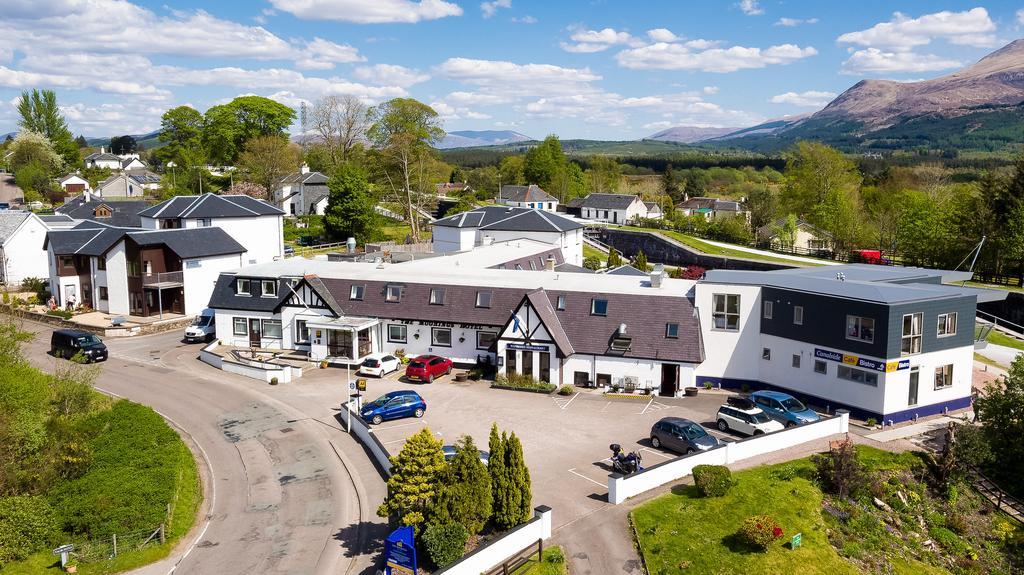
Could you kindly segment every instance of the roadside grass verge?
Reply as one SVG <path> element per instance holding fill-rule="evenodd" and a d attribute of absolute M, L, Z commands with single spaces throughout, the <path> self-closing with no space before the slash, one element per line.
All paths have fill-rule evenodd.
<path fill-rule="evenodd" d="M 514 571 L 512 575 L 568 575 L 568 570 L 565 556 L 561 547 L 557 546 L 554 546 L 544 549 L 542 559 L 539 563 L 534 555 L 527 564 Z"/>
<path fill-rule="evenodd" d="M 989 343 L 1008 347 L 1020 350 L 1024 350 L 1024 342 L 993 329 L 989 333 L 986 339 Z"/>
<path fill-rule="evenodd" d="M 977 352 L 974 352 L 974 360 L 987 365 L 1005 370 L 1009 368 L 996 361 L 984 356 Z"/>

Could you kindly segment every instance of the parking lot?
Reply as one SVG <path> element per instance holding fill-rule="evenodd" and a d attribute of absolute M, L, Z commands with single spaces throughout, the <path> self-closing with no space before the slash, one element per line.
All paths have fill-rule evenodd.
<path fill-rule="evenodd" d="M 407 437 L 426 426 L 446 444 L 452 444 L 462 435 L 471 435 L 479 448 L 486 450 L 491 423 L 496 423 L 501 430 L 513 431 L 520 437 L 531 473 L 534 504 L 545 504 L 558 509 L 555 525 L 565 524 L 606 504 L 607 477 L 611 470 L 609 444 L 618 443 L 627 451 L 638 450 L 645 468 L 675 457 L 671 452 L 651 447 L 648 439 L 652 425 L 664 416 L 683 417 L 699 422 L 716 437 L 731 439 L 740 438 L 714 429 L 714 417 L 726 394 L 701 392 L 697 397 L 671 398 L 640 396 L 633 398 L 609 398 L 596 391 L 582 391 L 570 396 L 548 395 L 492 389 L 484 382 L 454 383 L 451 377 L 443 377 L 432 384 L 408 383 L 393 374 L 383 379 L 368 378 L 364 400 L 372 400 L 388 391 L 412 388 L 423 397 L 428 406 L 423 419 L 402 419 L 387 421 L 373 428 L 378 437 L 391 453 L 398 453 Z"/>

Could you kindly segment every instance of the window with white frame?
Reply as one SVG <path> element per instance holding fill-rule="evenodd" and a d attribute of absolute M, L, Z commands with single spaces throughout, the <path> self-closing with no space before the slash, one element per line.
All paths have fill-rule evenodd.
<path fill-rule="evenodd" d="M 197 226 L 198 227 L 211 227 L 212 225 L 212 220 L 209 218 L 199 218 L 196 220 Z"/>
<path fill-rule="evenodd" d="M 796 325 L 803 325 L 804 310 L 803 306 L 794 306 L 793 311 L 793 323 Z"/>
<path fill-rule="evenodd" d="M 773 302 L 769 300 L 763 301 L 763 319 L 772 319 L 773 315 Z"/>
<path fill-rule="evenodd" d="M 875 328 L 875 319 L 851 315 L 847 315 L 846 326 L 846 338 L 848 339 L 860 341 L 868 343 L 873 343 Z"/>
<path fill-rule="evenodd" d="M 837 376 L 842 379 L 871 386 L 877 387 L 878 383 L 878 377 L 877 373 L 867 371 L 850 367 L 846 365 L 837 365 Z"/>
<path fill-rule="evenodd" d="M 497 337 L 497 332 L 479 331 L 477 334 L 477 348 L 482 350 L 489 349 Z"/>
<path fill-rule="evenodd" d="M 364 295 L 365 287 L 364 285 L 352 285 L 350 289 L 350 300 L 363 300 Z"/>
<path fill-rule="evenodd" d="M 309 343 L 309 337 L 307 325 L 307 320 L 303 319 L 296 319 L 295 324 L 293 338 L 295 344 L 304 344 Z"/>
<path fill-rule="evenodd" d="M 241 278 L 236 280 L 236 295 L 250 295 L 250 280 Z"/>
<path fill-rule="evenodd" d="M 445 297 L 445 288 L 433 288 L 430 290 L 429 305 L 443 305 Z"/>
<path fill-rule="evenodd" d="M 248 323 L 246 318 L 240 317 L 234 317 L 233 320 L 233 334 L 237 336 L 244 336 L 248 334 Z"/>
<path fill-rule="evenodd" d="M 436 328 L 436 327 L 432 329 L 432 345 L 436 346 L 449 347 L 451 346 L 451 328 Z"/>
<path fill-rule="evenodd" d="M 490 308 L 491 306 L 492 292 L 488 291 L 481 291 L 476 293 L 476 307 L 481 308 Z"/>
<path fill-rule="evenodd" d="M 740 319 L 740 294 L 713 294 L 712 328 L 717 330 L 738 331 Z"/>
<path fill-rule="evenodd" d="M 922 348 L 923 318 L 923 313 L 917 313 L 903 315 L 902 328 L 901 355 L 909 355 L 921 353 Z"/>
<path fill-rule="evenodd" d="M 388 342 L 397 343 L 407 343 L 407 326 L 403 324 L 389 324 L 387 334 Z"/>
<path fill-rule="evenodd" d="M 261 293 L 263 297 L 277 297 L 277 280 L 261 280 Z"/>
<path fill-rule="evenodd" d="M 941 366 L 935 368 L 935 380 L 934 389 L 936 390 L 945 389 L 953 386 L 953 382 L 952 376 L 953 374 L 953 364 L 948 364 Z"/>
<path fill-rule="evenodd" d="M 937 337 L 948 337 L 956 334 L 957 328 L 957 312 L 938 314 L 937 331 Z"/>
<path fill-rule="evenodd" d="M 387 302 L 401 302 L 402 288 L 400 285 L 388 285 L 386 289 L 385 300 Z"/>
<path fill-rule="evenodd" d="M 264 338 L 278 339 L 282 339 L 282 325 L 281 320 L 264 319 L 262 322 L 262 334 Z"/>

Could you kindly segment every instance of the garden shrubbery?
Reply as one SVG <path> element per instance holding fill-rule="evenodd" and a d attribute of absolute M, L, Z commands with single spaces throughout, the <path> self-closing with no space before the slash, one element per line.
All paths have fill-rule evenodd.
<path fill-rule="evenodd" d="M 447 523 L 443 524 L 436 524 L 428 526 L 422 537 L 424 547 L 431 561 L 438 567 L 443 567 L 461 558 L 465 550 L 466 543 L 469 535 L 465 527 L 457 523 Z"/>
<path fill-rule="evenodd" d="M 728 467 L 717 465 L 697 465 L 693 469 L 694 484 L 704 497 L 719 497 L 724 496 L 733 484 L 731 476 L 731 472 Z"/>
<path fill-rule="evenodd" d="M 37 496 L 12 496 L 0 498 L 0 568 L 10 562 L 23 559 L 41 547 L 51 546 L 57 542 L 60 531 L 58 516 L 45 497 Z"/>
<path fill-rule="evenodd" d="M 744 520 L 739 530 L 738 534 L 743 541 L 751 546 L 766 550 L 770 544 L 784 535 L 783 530 L 777 521 L 772 517 L 765 515 L 757 515 L 748 517 Z"/>
<path fill-rule="evenodd" d="M 556 385 L 549 383 L 540 381 L 530 376 L 516 373 L 502 374 L 497 375 L 494 382 L 494 386 L 539 391 L 545 393 L 551 393 L 557 389 Z"/>

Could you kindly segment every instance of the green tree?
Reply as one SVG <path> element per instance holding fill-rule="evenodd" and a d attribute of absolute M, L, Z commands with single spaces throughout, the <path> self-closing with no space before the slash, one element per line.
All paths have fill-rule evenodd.
<path fill-rule="evenodd" d="M 505 459 L 507 478 L 509 488 L 502 513 L 495 512 L 495 521 L 499 528 L 510 529 L 526 521 L 531 517 L 532 505 L 532 494 L 530 474 L 525 462 L 521 442 L 513 431 L 505 440 Z"/>
<path fill-rule="evenodd" d="M 464 527 L 471 536 L 480 532 L 491 517 L 493 502 L 491 488 L 491 480 L 487 466 L 480 460 L 480 454 L 471 436 L 464 436 L 456 445 L 456 457 L 451 461 L 443 479 L 443 486 L 440 490 L 437 500 L 438 504 L 434 514 L 434 520 L 439 523 L 457 523 Z"/>
<path fill-rule="evenodd" d="M 518 155 L 503 158 L 499 167 L 499 174 L 501 185 L 522 185 L 526 183 L 525 170 L 525 160 L 524 156 Z"/>
<path fill-rule="evenodd" d="M 1020 441 L 1024 434 L 1024 419 L 1021 415 L 1024 411 L 1024 356 L 1018 356 L 1011 365 L 1006 377 L 991 382 L 974 402 L 974 408 L 981 423 L 981 428 L 986 441 L 992 452 L 992 460 L 999 463 L 989 468 L 1002 487 L 1018 495 L 1024 494 L 1024 442 Z"/>
<path fill-rule="evenodd" d="M 777 194 L 774 189 L 766 185 L 760 184 L 750 184 L 751 187 L 746 197 L 746 203 L 747 207 L 750 211 L 750 224 L 752 229 L 756 230 L 775 221 L 778 216 L 778 199 Z"/>
<path fill-rule="evenodd" d="M 444 137 L 445 133 L 441 126 L 438 113 L 429 106 L 414 99 L 395 98 L 370 110 L 373 121 L 366 135 L 379 151 L 384 163 L 385 174 L 405 207 L 407 220 L 410 224 L 412 241 L 418 242 L 420 238 L 419 217 L 415 210 L 415 203 L 411 186 L 412 174 L 431 153 L 431 145 Z M 397 176 L 392 179 L 391 172 Z"/>
<path fill-rule="evenodd" d="M 509 476 L 507 460 L 507 440 L 499 431 L 496 424 L 492 423 L 489 438 L 488 447 L 489 451 L 488 470 L 491 485 L 493 518 L 498 522 L 498 516 L 507 516 L 509 493 L 512 487 L 509 483 Z"/>
<path fill-rule="evenodd" d="M 179 106 L 166 111 L 161 118 L 161 129 L 158 139 L 166 144 L 162 153 L 163 157 L 178 164 L 182 162 L 181 155 L 183 150 L 199 148 L 202 144 L 202 139 L 204 127 L 204 119 L 201 113 L 189 106 Z"/>
<path fill-rule="evenodd" d="M 54 149 L 68 166 L 77 166 L 81 160 L 78 147 L 59 108 L 55 93 L 50 90 L 41 90 L 34 89 L 22 93 L 17 105 L 20 117 L 19 126 L 24 130 L 40 133 L 52 143 Z"/>
<path fill-rule="evenodd" d="M 595 256 L 589 256 L 584 258 L 583 265 L 584 268 L 592 270 L 597 270 L 601 269 L 601 262 L 599 258 Z"/>
<path fill-rule="evenodd" d="M 278 136 L 286 139 L 287 129 L 295 119 L 295 111 L 289 107 L 268 98 L 257 96 L 239 96 L 227 104 L 212 107 L 205 113 L 203 140 L 210 152 L 210 160 L 221 164 L 232 164 L 250 140 L 262 136 Z"/>
<path fill-rule="evenodd" d="M 670 162 L 666 167 L 665 171 L 662 176 L 662 191 L 676 202 L 680 201 L 682 197 L 685 184 L 680 178 L 678 173 L 673 167 Z"/>
<path fill-rule="evenodd" d="M 842 251 L 854 246 L 858 235 L 858 224 L 861 220 L 859 189 L 861 177 L 854 163 L 837 150 L 823 144 L 803 141 L 797 143 L 788 156 L 786 172 L 788 181 L 783 198 L 783 206 L 788 212 L 807 215 L 811 223 L 831 233 L 837 250 Z"/>
<path fill-rule="evenodd" d="M 606 266 L 608 269 L 612 269 L 618 267 L 622 265 L 622 259 L 618 251 L 614 248 L 610 248 L 609 251 Z"/>
<path fill-rule="evenodd" d="M 244 151 L 239 157 L 237 163 L 245 178 L 250 181 L 263 187 L 267 191 L 268 197 L 262 199 L 268 199 L 278 187 L 284 177 L 298 169 L 300 160 L 300 151 L 297 145 L 291 143 L 284 137 L 277 135 L 264 135 L 254 137 L 246 142 Z"/>
<path fill-rule="evenodd" d="M 552 184 L 559 171 L 563 169 L 566 162 L 565 156 L 558 137 L 552 134 L 547 136 L 542 143 L 529 150 L 524 159 L 524 176 L 527 183 L 534 184 L 546 189 L 552 188 Z"/>
<path fill-rule="evenodd" d="M 363 242 L 375 240 L 379 230 L 379 220 L 374 208 L 376 202 L 370 192 L 365 171 L 358 167 L 346 164 L 340 167 L 328 181 L 329 197 L 323 220 L 325 230 L 329 238 L 340 240 L 350 237 L 354 237 Z"/>
<path fill-rule="evenodd" d="M 443 567 L 461 558 L 464 553 L 469 534 L 464 526 L 453 522 L 446 523 L 435 523 L 427 526 L 422 536 L 423 545 L 431 562 L 438 568 Z"/>
<path fill-rule="evenodd" d="M 645 272 L 650 271 L 650 267 L 645 253 L 640 249 L 633 258 L 631 264 L 635 268 Z"/>
<path fill-rule="evenodd" d="M 393 518 L 403 525 L 417 527 L 427 524 L 447 465 L 442 449 L 442 442 L 434 437 L 428 428 L 425 427 L 408 439 L 399 454 L 391 458 L 391 477 L 387 480 L 388 493 L 384 501 L 377 509 L 378 516 Z"/>
<path fill-rule="evenodd" d="M 590 164 L 590 168 L 587 173 L 591 191 L 599 193 L 614 193 L 618 191 L 620 182 L 622 175 L 622 166 L 611 157 L 598 155 L 591 158 Z"/>

